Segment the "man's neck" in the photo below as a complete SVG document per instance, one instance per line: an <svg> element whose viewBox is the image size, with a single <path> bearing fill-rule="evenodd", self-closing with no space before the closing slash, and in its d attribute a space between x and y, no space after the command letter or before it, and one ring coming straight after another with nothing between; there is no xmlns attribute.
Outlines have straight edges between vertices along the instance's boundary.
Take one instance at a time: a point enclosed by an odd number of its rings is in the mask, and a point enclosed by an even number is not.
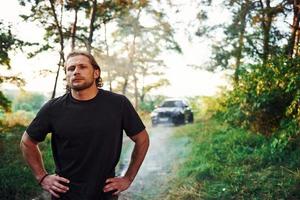
<svg viewBox="0 0 300 200"><path fill-rule="evenodd" d="M93 99L97 94L98 93L98 89L95 85L95 87L92 87L82 90L79 91L71 90L71 93L72 97L76 99L77 100L83 100L81 101Z"/></svg>

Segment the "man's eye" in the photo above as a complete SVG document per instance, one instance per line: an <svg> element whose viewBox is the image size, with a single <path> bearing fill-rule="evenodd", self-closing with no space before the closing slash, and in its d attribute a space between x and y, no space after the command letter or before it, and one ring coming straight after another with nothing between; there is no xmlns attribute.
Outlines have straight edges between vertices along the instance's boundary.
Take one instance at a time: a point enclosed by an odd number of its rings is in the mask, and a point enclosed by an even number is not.
<svg viewBox="0 0 300 200"><path fill-rule="evenodd" d="M73 66L69 67L68 66L67 71L74 71L75 67L71 67Z"/></svg>

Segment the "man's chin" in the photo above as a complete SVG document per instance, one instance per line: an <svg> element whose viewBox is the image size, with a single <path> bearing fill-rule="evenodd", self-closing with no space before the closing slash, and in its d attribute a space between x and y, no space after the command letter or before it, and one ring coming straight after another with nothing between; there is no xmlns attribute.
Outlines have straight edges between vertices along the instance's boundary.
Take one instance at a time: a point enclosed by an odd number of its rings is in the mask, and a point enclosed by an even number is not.
<svg viewBox="0 0 300 200"><path fill-rule="evenodd" d="M92 83L91 85L89 84L84 84L76 85L72 84L71 86L70 84L70 88L75 91L81 91L86 89L92 86Z"/></svg>

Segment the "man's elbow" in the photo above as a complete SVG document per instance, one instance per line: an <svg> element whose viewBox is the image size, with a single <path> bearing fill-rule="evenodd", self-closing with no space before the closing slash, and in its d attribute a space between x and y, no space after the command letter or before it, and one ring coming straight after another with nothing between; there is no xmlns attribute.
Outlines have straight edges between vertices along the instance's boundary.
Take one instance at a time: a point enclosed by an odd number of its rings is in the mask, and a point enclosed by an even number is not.
<svg viewBox="0 0 300 200"><path fill-rule="evenodd" d="M146 130L141 131L137 136L136 135L135 142L139 145L141 145L147 147L150 145L150 141L149 136Z"/></svg>
<svg viewBox="0 0 300 200"><path fill-rule="evenodd" d="M22 152L27 149L34 147L38 146L37 145L37 142L33 141L27 133L28 132L24 132L24 133L21 139L20 144L20 148Z"/></svg>

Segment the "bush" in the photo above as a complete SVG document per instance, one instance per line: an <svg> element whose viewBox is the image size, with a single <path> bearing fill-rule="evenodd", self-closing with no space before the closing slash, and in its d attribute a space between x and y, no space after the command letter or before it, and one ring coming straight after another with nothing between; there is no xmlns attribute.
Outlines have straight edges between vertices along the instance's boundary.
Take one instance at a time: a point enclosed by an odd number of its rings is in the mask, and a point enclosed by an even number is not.
<svg viewBox="0 0 300 200"><path fill-rule="evenodd" d="M1 199L28 199L33 196L37 194L40 190L32 175L30 169L26 165L22 158L19 146L21 136L26 127L18 126L16 127L4 130L0 135L0 167L0 193Z"/></svg>
<svg viewBox="0 0 300 200"><path fill-rule="evenodd" d="M155 109L155 106L159 105L166 97L158 95L159 96L146 96L148 97L143 100L145 101L141 101L139 105L139 108L141 111L149 113Z"/></svg>
<svg viewBox="0 0 300 200"><path fill-rule="evenodd" d="M223 119L233 125L246 127L255 132L259 132L266 135L270 135L276 131L280 126L282 120L289 119L299 119L299 104L298 104L300 96L300 71L296 69L299 67L300 61L296 59L292 60L287 59L284 57L274 58L268 65L248 65L243 67L240 71L240 76L239 83L225 96L225 101L223 113Z"/></svg>
<svg viewBox="0 0 300 200"><path fill-rule="evenodd" d="M17 200L31 199L41 193L42 191L41 187L39 187L30 169L27 165L23 159L19 146L20 140L25 128L24 126L13 126L15 127L5 128L1 129L0 140L0 198L3 199L8 200L12 199ZM43 151L44 162L47 169L54 169L53 165L52 156L50 148L50 143L48 138L47 141L40 146Z"/></svg>
<svg viewBox="0 0 300 200"><path fill-rule="evenodd" d="M187 160L181 168L176 179L180 184L171 189L168 194L168 199L175 199L174 193L178 199L200 199L195 196L200 196L204 199L300 199L300 192L297 188L300 182L298 172L298 168L300 164L300 144L299 137L294 134L295 125L293 123L287 124L288 128L284 127L273 136L268 138L261 135L252 133L240 128L235 128L216 120L209 120L202 123L193 125L192 129L184 127L181 128L180 133L188 135L191 139L192 150ZM183 192L181 196L178 196L178 192L173 192L179 188L186 187L189 183L193 188L194 198L187 198L192 195ZM292 133L294 142L285 143L283 139L274 146L275 141L279 141L279 138L288 138Z"/></svg>
<svg viewBox="0 0 300 200"><path fill-rule="evenodd" d="M4 114L2 122L5 127L25 126L26 126L31 122L35 115L34 113L21 110L18 110L20 111L7 113Z"/></svg>
<svg viewBox="0 0 300 200"><path fill-rule="evenodd" d="M41 107L46 100L46 97L43 95L39 93L31 92L26 92L22 90L21 90L18 95L13 99L12 104L13 110L16 111L21 110L29 112L37 113L37 112Z"/></svg>

